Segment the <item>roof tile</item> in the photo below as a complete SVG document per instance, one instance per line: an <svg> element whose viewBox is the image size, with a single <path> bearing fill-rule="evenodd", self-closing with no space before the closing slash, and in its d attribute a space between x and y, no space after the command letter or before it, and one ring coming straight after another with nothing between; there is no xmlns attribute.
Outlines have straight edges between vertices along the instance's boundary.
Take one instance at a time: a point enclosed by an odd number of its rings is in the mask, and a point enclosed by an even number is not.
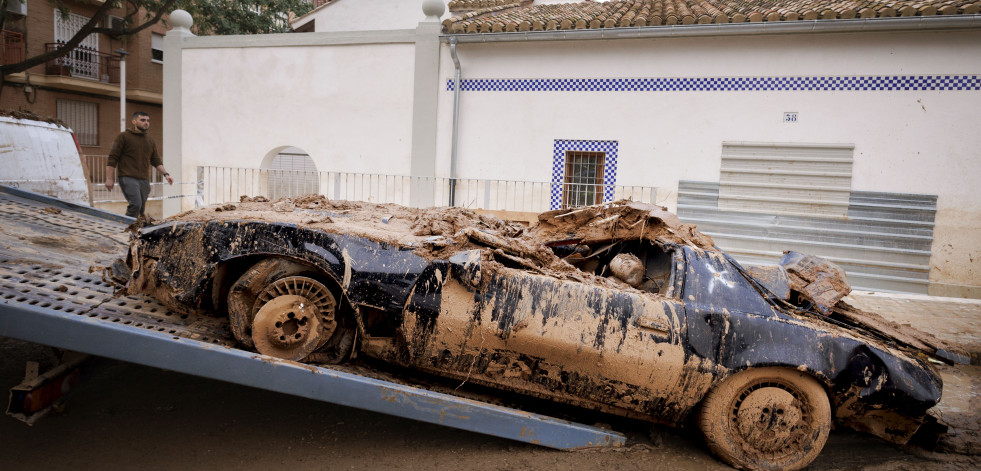
<svg viewBox="0 0 981 471"><path fill-rule="evenodd" d="M637 27L718 23L769 22L790 22L802 20L828 20L862 18L878 18L902 16L967 15L978 14L981 9L981 0L930 0L908 1L873 0L620 0L601 3L588 0L576 3L533 5L529 0L454 0L449 2L449 10L458 14L443 21L443 31L455 33L478 33Z"/></svg>

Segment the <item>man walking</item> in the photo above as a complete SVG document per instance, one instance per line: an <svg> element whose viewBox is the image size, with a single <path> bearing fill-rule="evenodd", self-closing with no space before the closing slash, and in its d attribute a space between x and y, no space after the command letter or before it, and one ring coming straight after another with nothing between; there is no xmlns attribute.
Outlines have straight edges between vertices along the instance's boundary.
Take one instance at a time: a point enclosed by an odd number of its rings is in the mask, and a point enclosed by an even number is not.
<svg viewBox="0 0 981 471"><path fill-rule="evenodd" d="M113 142L107 163L105 187L110 191L114 188L115 177L118 169L120 187L128 203L126 215L132 217L144 216L146 203L150 192L149 182L151 167L155 167L165 178L169 184L173 186L173 180L165 169L152 138L147 134L150 124L150 119L147 113L139 111L133 114L132 119L133 127L119 134Z"/></svg>

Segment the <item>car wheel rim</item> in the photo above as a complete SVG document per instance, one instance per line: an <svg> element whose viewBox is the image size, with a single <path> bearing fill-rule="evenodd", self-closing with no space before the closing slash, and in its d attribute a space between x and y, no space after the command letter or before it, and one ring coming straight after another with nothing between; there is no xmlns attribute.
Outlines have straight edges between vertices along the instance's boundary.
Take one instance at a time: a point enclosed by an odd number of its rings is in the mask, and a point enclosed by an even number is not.
<svg viewBox="0 0 981 471"><path fill-rule="evenodd" d="M811 418L805 398L797 389L784 383L766 382L753 385L744 389L734 402L731 410L730 423L747 448L770 457L775 457L797 452L812 429L810 422Z"/></svg>
<svg viewBox="0 0 981 471"><path fill-rule="evenodd" d="M299 360L307 356L325 343L333 333L337 325L334 316L336 303L328 289L318 282L309 278L296 276L283 278L271 284L258 295L256 302L257 311L253 323L251 336L256 348L260 353L291 360Z"/></svg>

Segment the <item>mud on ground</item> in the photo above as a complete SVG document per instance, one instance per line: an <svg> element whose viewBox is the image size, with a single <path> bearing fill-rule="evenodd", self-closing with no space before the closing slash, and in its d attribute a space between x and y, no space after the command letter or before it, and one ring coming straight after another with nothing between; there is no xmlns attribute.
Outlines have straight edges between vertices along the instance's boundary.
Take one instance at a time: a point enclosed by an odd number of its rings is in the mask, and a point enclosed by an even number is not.
<svg viewBox="0 0 981 471"><path fill-rule="evenodd" d="M635 427L627 430L628 446L613 450L564 452L419 422L126 363L102 360L69 401L64 412L46 417L29 427L7 416L0 417L0 469L98 470L257 469L322 470L326 469L491 470L590 469L657 470L731 470L711 454L697 433L661 428ZM809 470L906 470L913 471L972 470L981 468L981 460L971 456L924 454L898 448L870 436L841 429L832 433L826 447ZM45 348L0 337L0 387L9 388L21 380L24 359L46 356Z"/></svg>

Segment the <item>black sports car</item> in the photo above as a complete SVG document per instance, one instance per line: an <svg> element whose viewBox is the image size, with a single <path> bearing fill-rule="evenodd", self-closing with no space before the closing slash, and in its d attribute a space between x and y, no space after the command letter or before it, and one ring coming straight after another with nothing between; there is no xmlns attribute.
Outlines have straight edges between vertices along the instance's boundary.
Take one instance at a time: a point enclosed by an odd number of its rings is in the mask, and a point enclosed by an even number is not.
<svg viewBox="0 0 981 471"><path fill-rule="evenodd" d="M454 208L413 209L390 205L328 201L319 196L271 203L244 199L241 204L195 210L141 230L131 246L129 292L150 295L181 311L201 315L227 315L235 338L246 348L283 359L334 364L356 354L431 373L629 417L678 425L693 417L715 453L737 467L756 469L800 469L819 455L833 423L841 423L902 444L912 436L941 395L941 379L925 360L922 346L884 335L840 299L848 285L819 259L788 253L788 269L749 272L700 233L660 207L624 202L544 213L531 229Z"/></svg>

